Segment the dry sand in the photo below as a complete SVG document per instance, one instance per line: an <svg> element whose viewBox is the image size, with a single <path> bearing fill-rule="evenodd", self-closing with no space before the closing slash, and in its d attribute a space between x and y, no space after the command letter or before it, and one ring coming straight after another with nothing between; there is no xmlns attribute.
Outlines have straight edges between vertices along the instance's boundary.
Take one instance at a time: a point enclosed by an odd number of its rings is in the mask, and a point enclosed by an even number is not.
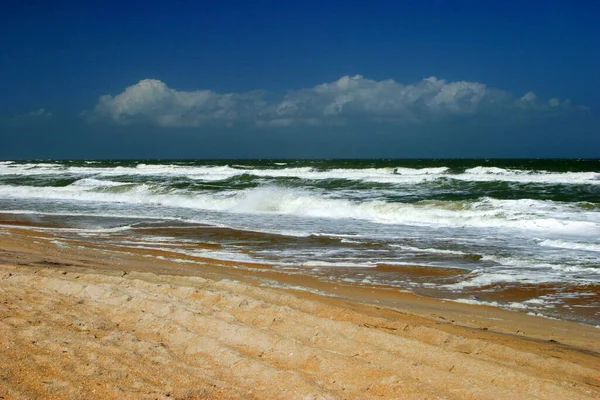
<svg viewBox="0 0 600 400"><path fill-rule="evenodd" d="M252 272L211 265L190 271L137 254L122 254L81 244L77 251L52 244L52 235L15 228L4 228L0 243L0 399L204 399L600 399L600 329L571 322L550 320L487 307L472 306L373 289L345 287L319 288L326 292L339 292L339 299L304 292L258 287ZM367 298L371 304L356 301Z"/></svg>

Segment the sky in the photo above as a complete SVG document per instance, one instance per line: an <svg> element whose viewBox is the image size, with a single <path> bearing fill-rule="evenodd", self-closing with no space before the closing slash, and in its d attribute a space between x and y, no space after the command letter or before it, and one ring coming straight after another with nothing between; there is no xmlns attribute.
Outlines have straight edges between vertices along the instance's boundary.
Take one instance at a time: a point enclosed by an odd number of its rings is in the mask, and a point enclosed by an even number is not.
<svg viewBox="0 0 600 400"><path fill-rule="evenodd" d="M8 1L0 7L0 159L199 158L291 158L600 157L600 23L600 2L596 1L364 1L127 1Z"/></svg>

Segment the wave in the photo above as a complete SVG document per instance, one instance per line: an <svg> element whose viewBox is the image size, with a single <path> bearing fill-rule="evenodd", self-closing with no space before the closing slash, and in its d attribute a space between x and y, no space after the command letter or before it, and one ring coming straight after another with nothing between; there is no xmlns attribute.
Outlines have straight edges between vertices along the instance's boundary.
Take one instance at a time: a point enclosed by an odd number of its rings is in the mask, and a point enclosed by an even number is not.
<svg viewBox="0 0 600 400"><path fill-rule="evenodd" d="M440 249L432 248L422 248L411 246L402 245L396 244L390 244L390 247L395 247L410 252L422 253L443 254L451 255L468 256L478 256L472 254L461 251L455 250Z"/></svg>
<svg viewBox="0 0 600 400"><path fill-rule="evenodd" d="M413 203L401 203L370 199L362 200L329 197L323 192L268 186L236 191L206 192L191 192L184 190L173 190L165 191L164 187L145 184L118 185L114 182L89 180L62 187L0 186L0 196L6 198L48 199L72 201L115 203L182 208L243 214L272 214L299 217L338 219L352 219L384 224L393 224L423 226L497 228L559 232L585 236L600 235L600 214L558 202L525 199L519 200L501 200L482 198L476 201L424 201Z"/></svg>
<svg viewBox="0 0 600 400"><path fill-rule="evenodd" d="M497 266L486 271L478 270L478 276L469 283L479 285L481 281L493 277L498 281L521 282L540 280L551 282L560 282L567 274L572 280L584 283L596 282L600 273L600 268L590 264L581 259L577 260L576 257L570 257L569 263L578 261L579 265L569 265L563 261L559 260L552 260L546 257L540 259L540 255L536 256L514 257L510 256L484 255L481 260L494 262Z"/></svg>
<svg viewBox="0 0 600 400"><path fill-rule="evenodd" d="M556 274L541 274L534 270L525 268L517 270L493 270L489 272L477 271L466 279L460 282L440 286L450 290L459 292L465 289L487 287L501 283L504 284L525 284L527 283L534 284L560 282L565 280L564 274L554 273Z"/></svg>
<svg viewBox="0 0 600 400"><path fill-rule="evenodd" d="M501 264L493 268L478 269L474 270L462 281L450 284L441 285L441 287L453 291L459 292L465 289L488 287L499 284L533 284L537 285L541 284L560 283L568 282L585 285L598 283L598 278L599 270L595 268L588 268L580 266L575 266L563 267L558 265L546 264L532 263L522 259L507 257L483 257L489 259L497 259ZM568 293L564 293L563 296L568 296Z"/></svg>
<svg viewBox="0 0 600 400"><path fill-rule="evenodd" d="M125 184L128 185L130 184L128 183L115 182L106 180L100 180L92 178L85 178L76 181L72 183L72 186L77 186L93 188L104 187L112 187L121 186Z"/></svg>
<svg viewBox="0 0 600 400"><path fill-rule="evenodd" d="M225 165L190 165L168 164L148 164L140 163L129 166L102 166L87 163L83 166L72 166L55 163L18 163L6 161L0 164L0 175L18 175L22 176L39 175L58 175L62 174L77 175L98 178L115 176L146 177L184 177L190 179L204 181L217 181L229 179L239 175L247 174L263 178L295 178L307 180L345 180L393 184L415 184L443 179L452 179L477 182L492 182L496 181L549 184L585 184L600 185L600 174L596 172L556 172L541 170L525 170L478 166L458 172L447 167L410 168L404 167L360 168L337 168L321 169L309 166L293 166L285 167L286 163L277 163L278 168L267 168L241 164Z"/></svg>
<svg viewBox="0 0 600 400"><path fill-rule="evenodd" d="M530 170L508 169L493 167L486 167L478 166L464 171L464 173L453 176L455 179L478 182L485 181L499 181L529 183L564 184L600 184L600 174L593 172L556 172L541 170Z"/></svg>
<svg viewBox="0 0 600 400"><path fill-rule="evenodd" d="M600 252L600 244L588 243L581 243L568 241L558 240L551 240L547 239L549 240L544 240L539 243L540 246L557 248L573 250L578 250L596 252Z"/></svg>

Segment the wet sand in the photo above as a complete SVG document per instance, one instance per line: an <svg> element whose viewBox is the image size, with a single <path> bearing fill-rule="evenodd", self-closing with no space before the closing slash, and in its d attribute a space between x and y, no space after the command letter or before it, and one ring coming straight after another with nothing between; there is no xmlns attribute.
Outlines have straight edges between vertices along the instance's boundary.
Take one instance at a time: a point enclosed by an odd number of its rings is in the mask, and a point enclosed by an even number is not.
<svg viewBox="0 0 600 400"><path fill-rule="evenodd" d="M388 288L327 283L313 277L285 273L263 265L197 260L187 263L171 262L164 251L122 249L86 240L64 242L51 232L32 231L26 226L3 227L0 236L0 398L97 399L213 398L218 399L426 399L600 399L600 328L568 321L552 320L494 308L420 297Z"/></svg>

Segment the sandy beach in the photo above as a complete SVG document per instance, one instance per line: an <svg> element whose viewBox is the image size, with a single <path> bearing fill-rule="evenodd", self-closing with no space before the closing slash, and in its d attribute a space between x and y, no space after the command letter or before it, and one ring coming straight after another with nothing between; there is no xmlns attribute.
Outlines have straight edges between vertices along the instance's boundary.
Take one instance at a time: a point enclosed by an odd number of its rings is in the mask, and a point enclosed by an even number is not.
<svg viewBox="0 0 600 400"><path fill-rule="evenodd" d="M111 251L84 242L68 247L56 242L54 234L5 225L0 244L0 398L9 399L138 399L496 399L600 399L600 329L592 326L526 315L490 307L469 305L377 289L320 285L318 294L290 289L306 277L270 276L289 289L261 288L252 269L236 269L221 265L172 265L152 254Z"/></svg>
<svg viewBox="0 0 600 400"><path fill-rule="evenodd" d="M600 400L600 94L598 82L600 1L564 1L526 2L145 1L10 1L0 8L0 238L0 400Z"/></svg>

